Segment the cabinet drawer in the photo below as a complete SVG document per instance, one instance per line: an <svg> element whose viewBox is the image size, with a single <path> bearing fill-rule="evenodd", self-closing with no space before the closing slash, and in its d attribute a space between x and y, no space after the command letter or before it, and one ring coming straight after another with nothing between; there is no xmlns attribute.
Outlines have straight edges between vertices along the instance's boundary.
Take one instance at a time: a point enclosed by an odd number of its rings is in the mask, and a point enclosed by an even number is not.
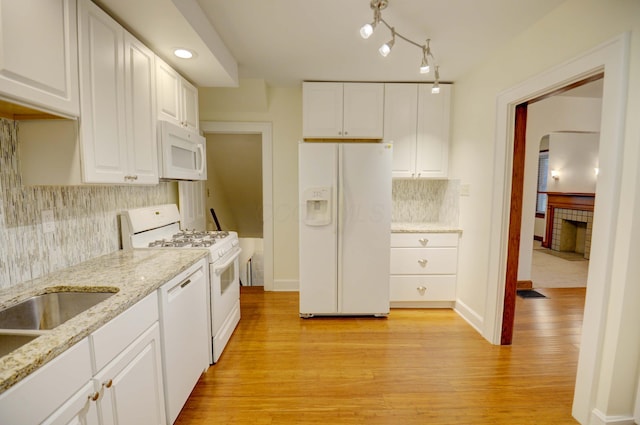
<svg viewBox="0 0 640 425"><path fill-rule="evenodd" d="M89 343L85 338L2 394L0 398L0 424L39 424L89 381L92 375L90 358Z"/></svg>
<svg viewBox="0 0 640 425"><path fill-rule="evenodd" d="M457 270L457 248L423 248L419 249L413 248L391 248L390 270L390 274L410 274L414 275L431 274L456 274Z"/></svg>
<svg viewBox="0 0 640 425"><path fill-rule="evenodd" d="M391 238L391 247L405 247L409 248L413 247L417 248L436 247L457 247L459 238L458 233L392 233Z"/></svg>
<svg viewBox="0 0 640 425"><path fill-rule="evenodd" d="M456 276L391 276L390 281L390 301L455 301L456 291Z"/></svg>
<svg viewBox="0 0 640 425"><path fill-rule="evenodd" d="M97 330L89 337L93 351L94 368L94 372L98 372L110 361L136 339L140 335L154 323L158 320L158 306L157 293L153 292L145 298Z"/></svg>

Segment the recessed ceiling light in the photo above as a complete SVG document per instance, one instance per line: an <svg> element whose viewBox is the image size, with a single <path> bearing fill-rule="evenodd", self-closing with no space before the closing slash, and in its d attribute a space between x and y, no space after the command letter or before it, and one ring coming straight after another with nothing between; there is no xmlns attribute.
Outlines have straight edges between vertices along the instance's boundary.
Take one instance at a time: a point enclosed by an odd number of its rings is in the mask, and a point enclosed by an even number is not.
<svg viewBox="0 0 640 425"><path fill-rule="evenodd" d="M191 51L187 49L181 48L178 48L174 49L174 55L180 58L185 59L189 59L193 57L194 57L194 52Z"/></svg>

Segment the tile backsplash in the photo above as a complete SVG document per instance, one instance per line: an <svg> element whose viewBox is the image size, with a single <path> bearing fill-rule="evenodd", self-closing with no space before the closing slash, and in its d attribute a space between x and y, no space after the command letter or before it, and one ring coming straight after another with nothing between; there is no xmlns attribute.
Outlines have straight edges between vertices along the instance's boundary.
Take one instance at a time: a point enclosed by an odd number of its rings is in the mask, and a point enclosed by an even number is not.
<svg viewBox="0 0 640 425"><path fill-rule="evenodd" d="M425 223L435 223L458 227L460 184L459 180L404 179L394 179L392 187L392 222Z"/></svg>
<svg viewBox="0 0 640 425"><path fill-rule="evenodd" d="M19 122L0 118L0 289L5 288L119 249L119 225L117 215L123 209L166 203L177 203L177 188L175 183L164 182L154 186L23 186L20 173L20 163L18 143ZM53 210L55 231L51 233L43 233L41 214L42 210Z"/></svg>

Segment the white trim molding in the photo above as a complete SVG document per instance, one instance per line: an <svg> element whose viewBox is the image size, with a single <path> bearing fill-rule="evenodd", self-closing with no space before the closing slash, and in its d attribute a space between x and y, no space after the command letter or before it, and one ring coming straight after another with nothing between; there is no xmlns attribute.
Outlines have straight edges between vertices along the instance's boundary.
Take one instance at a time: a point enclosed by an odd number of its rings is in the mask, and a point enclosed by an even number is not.
<svg viewBox="0 0 640 425"><path fill-rule="evenodd" d="M264 251L264 290L269 291L274 289L274 252L273 243L274 239L273 230L273 157L272 124L268 122L232 122L200 121L200 129L204 134L211 133L234 134L260 134L262 138L262 164L263 204L263 229Z"/></svg>
<svg viewBox="0 0 640 425"><path fill-rule="evenodd" d="M616 416L607 416L597 409L593 409L591 417L590 425L635 425L634 417Z"/></svg>
<svg viewBox="0 0 640 425"><path fill-rule="evenodd" d="M273 291L288 292L299 292L299 281L294 279L277 279L279 280L274 280L273 285Z"/></svg>
<svg viewBox="0 0 640 425"><path fill-rule="evenodd" d="M496 119L495 170L493 185L491 224L489 251L488 288L486 302L486 314L482 335L494 344L500 344L504 298L513 157L515 109L517 105L604 71L604 84L602 104L601 137L606 143L599 151L600 171L596 193L597 205L594 216L592 251L589 269L581 345L574 399L573 414L580 423L587 424L595 407L602 362L607 316L610 300L610 284L616 238L616 223L620 194L624 139L624 121L626 114L626 96L628 85L628 69L630 34L625 33L592 49L580 56L551 69L499 94L497 100Z"/></svg>
<svg viewBox="0 0 640 425"><path fill-rule="evenodd" d="M484 321L482 317L463 302L458 298L455 303L454 311L475 329L481 334L484 326Z"/></svg>

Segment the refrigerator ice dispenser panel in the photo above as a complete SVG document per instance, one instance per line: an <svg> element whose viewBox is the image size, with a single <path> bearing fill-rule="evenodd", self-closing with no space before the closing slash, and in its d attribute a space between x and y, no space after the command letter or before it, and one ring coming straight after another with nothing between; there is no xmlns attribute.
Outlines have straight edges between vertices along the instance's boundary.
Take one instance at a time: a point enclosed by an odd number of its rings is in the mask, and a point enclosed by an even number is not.
<svg viewBox="0 0 640 425"><path fill-rule="evenodd" d="M309 188L304 191L305 211L305 224L312 226L324 226L331 223L331 187L316 187L314 188Z"/></svg>

